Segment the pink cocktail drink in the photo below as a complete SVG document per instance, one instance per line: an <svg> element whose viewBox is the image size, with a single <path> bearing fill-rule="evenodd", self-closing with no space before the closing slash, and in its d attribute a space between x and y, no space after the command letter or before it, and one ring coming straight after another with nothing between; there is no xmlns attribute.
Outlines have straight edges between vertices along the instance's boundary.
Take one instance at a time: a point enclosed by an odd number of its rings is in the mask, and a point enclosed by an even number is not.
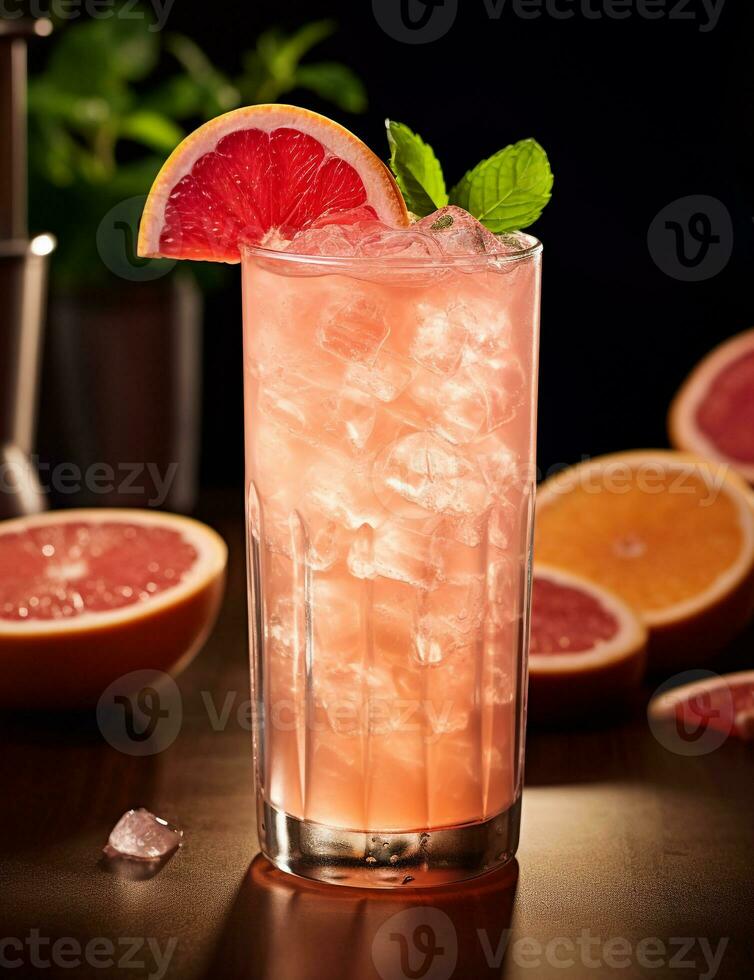
<svg viewBox="0 0 754 980"><path fill-rule="evenodd" d="M470 876L510 859L518 839L533 490L540 245L522 234L481 252L434 246L432 231L372 232L372 247L367 228L309 234L282 252L248 248L243 259L247 486L254 688L263 721L255 736L263 850L280 865L298 873L356 884L424 883ZM303 257L313 246L346 254Z"/></svg>

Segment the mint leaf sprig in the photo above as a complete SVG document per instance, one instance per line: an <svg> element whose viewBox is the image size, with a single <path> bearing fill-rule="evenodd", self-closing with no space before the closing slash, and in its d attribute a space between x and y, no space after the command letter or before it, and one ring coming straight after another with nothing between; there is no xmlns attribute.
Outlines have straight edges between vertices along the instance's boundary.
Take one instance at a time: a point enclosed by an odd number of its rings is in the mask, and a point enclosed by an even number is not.
<svg viewBox="0 0 754 980"><path fill-rule="evenodd" d="M407 126L402 123L386 120L387 136L390 149L390 166L409 209L422 217L445 206L449 203L442 167L431 146L425 142Z"/></svg>
<svg viewBox="0 0 754 980"><path fill-rule="evenodd" d="M390 152L390 165L409 210L421 218L450 203L466 209L492 232L497 234L525 229L537 220L551 197L553 176L545 150L533 139L526 139L505 147L473 167L448 193L441 165L432 148L403 123L386 120Z"/></svg>

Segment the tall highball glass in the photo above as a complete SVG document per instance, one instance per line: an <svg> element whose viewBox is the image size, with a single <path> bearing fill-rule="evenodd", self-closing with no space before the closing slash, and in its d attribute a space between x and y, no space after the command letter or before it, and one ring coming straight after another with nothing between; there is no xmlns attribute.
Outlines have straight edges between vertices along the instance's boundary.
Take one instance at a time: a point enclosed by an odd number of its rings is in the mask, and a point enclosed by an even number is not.
<svg viewBox="0 0 754 980"><path fill-rule="evenodd" d="M533 504L541 244L521 235L519 252L502 255L355 258L309 257L248 247L243 254L246 483L252 688L259 715L254 740L261 850L280 868L306 877L355 886L408 887L466 879L497 867L514 856L518 840L523 758Z"/></svg>

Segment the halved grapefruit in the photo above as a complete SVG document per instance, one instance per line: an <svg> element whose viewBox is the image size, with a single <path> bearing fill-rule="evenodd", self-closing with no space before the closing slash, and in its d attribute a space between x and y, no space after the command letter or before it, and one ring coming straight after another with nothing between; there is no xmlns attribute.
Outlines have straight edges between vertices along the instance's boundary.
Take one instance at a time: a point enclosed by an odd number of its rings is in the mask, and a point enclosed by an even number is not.
<svg viewBox="0 0 754 980"><path fill-rule="evenodd" d="M535 558L574 572L615 592L641 615L650 632L649 665L660 670L697 666L708 660L742 629L754 612L754 515L752 491L729 467L691 455L668 451L652 450L612 454L588 460L545 481L538 490L535 547Z"/></svg>
<svg viewBox="0 0 754 980"><path fill-rule="evenodd" d="M749 741L754 739L754 669L725 675L707 677L657 694L649 703L648 714L652 721L674 721L691 728L699 725Z"/></svg>
<svg viewBox="0 0 754 980"><path fill-rule="evenodd" d="M141 222L138 249L141 256L231 262L240 261L239 244L261 244L291 238L296 232L321 223L336 221L345 223L372 218L396 227L408 225L408 215L402 195L388 168L364 143L342 126L314 112L292 106L271 104L239 108L209 121L183 140L161 168L148 197Z"/></svg>
<svg viewBox="0 0 754 980"><path fill-rule="evenodd" d="M590 719L625 703L640 686L646 666L647 630L635 612L615 594L581 577L537 562L534 567L530 649L528 717L535 723L547 724Z"/></svg>
<svg viewBox="0 0 754 980"><path fill-rule="evenodd" d="M217 532L192 519L159 512L105 508L60 511L0 522L0 704L4 707L81 707L93 704L112 681L131 671L146 669L178 673L198 650L212 626L222 598L227 549Z"/></svg>
<svg viewBox="0 0 754 980"><path fill-rule="evenodd" d="M754 484L754 329L750 329L724 342L705 357L690 374L673 401L668 418L668 426L671 441L677 448L731 464L749 483Z"/></svg>

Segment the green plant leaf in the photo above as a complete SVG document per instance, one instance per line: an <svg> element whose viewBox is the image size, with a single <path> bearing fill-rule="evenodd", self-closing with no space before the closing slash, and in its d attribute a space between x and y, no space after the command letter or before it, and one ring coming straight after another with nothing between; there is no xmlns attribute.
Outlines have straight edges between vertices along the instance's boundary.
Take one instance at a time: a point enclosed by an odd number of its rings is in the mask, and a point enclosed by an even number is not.
<svg viewBox="0 0 754 980"><path fill-rule="evenodd" d="M148 19L133 20L113 17L105 19L83 21L70 25L62 30L50 57L45 76L67 90L89 95L94 92L102 94L125 82L142 80L155 68L159 53L157 34L148 31Z"/></svg>
<svg viewBox="0 0 754 980"><path fill-rule="evenodd" d="M99 125L109 120L113 110L108 100L95 95L82 95L69 91L43 79L35 79L30 82L28 92L28 108L32 116L61 121L80 129L84 129Z"/></svg>
<svg viewBox="0 0 754 980"><path fill-rule="evenodd" d="M336 61L302 65L301 61L313 48L335 32L337 25L333 20L318 20L305 25L291 34L287 34L278 28L271 28L260 35L254 48L243 56L243 72L235 82L244 104L255 104L279 101L283 95L296 88L307 90L349 112L362 112L366 106L366 93L362 82L352 70Z"/></svg>
<svg viewBox="0 0 754 980"><path fill-rule="evenodd" d="M390 120L386 120L387 134L391 153L390 158L390 165L405 199L408 209L421 217L425 216L446 205L448 200L445 182L441 166L431 146L427 144L404 124Z"/></svg>
<svg viewBox="0 0 754 980"><path fill-rule="evenodd" d="M149 16L145 14L144 18L139 20L121 20L117 16L97 23L116 25L112 37L113 46L112 51L118 76L127 81L139 81L144 79L156 68L159 56L159 42L156 33L148 30L150 23Z"/></svg>
<svg viewBox="0 0 754 980"><path fill-rule="evenodd" d="M144 110L139 110L122 117L117 131L119 136L140 143L144 146L157 152L170 153L184 136L183 130L167 117L155 112Z"/></svg>
<svg viewBox="0 0 754 980"><path fill-rule="evenodd" d="M188 37L174 33L166 39L166 47L174 56L200 91L201 114L206 118L211 118L238 105L240 96L239 91L223 73L216 69L198 45Z"/></svg>
<svg viewBox="0 0 754 980"><path fill-rule="evenodd" d="M203 88L190 76L183 74L168 79L141 99L140 104L143 108L153 111L177 120L182 120L204 114L205 94Z"/></svg>
<svg viewBox="0 0 754 980"><path fill-rule="evenodd" d="M450 201L468 211L494 233L524 229L537 220L550 199L553 182L553 176L545 150L533 139L525 139L502 149L470 170L450 192Z"/></svg>
<svg viewBox="0 0 754 980"><path fill-rule="evenodd" d="M29 130L29 149L30 175L33 192L30 196L30 206L37 202L41 196L35 186L36 182L52 185L55 189L72 184L76 180L77 162L80 151L79 147L66 128L53 118L32 118Z"/></svg>
<svg viewBox="0 0 754 980"><path fill-rule="evenodd" d="M273 78L285 81L292 81L297 67L305 55L317 45L333 34L336 28L335 22L330 20L320 20L306 24L288 36L276 28L263 32L259 37L256 49Z"/></svg>
<svg viewBox="0 0 754 980"><path fill-rule="evenodd" d="M141 194L146 196L164 161L164 155L150 156L140 160L119 165L113 178L108 185L108 191L113 197L113 203L123 199Z"/></svg>
<svg viewBox="0 0 754 980"><path fill-rule="evenodd" d="M359 113L364 112L367 106L367 97L365 88L359 77L348 66L335 62L320 62L312 64L300 65L295 74L295 86L306 89L348 112Z"/></svg>

